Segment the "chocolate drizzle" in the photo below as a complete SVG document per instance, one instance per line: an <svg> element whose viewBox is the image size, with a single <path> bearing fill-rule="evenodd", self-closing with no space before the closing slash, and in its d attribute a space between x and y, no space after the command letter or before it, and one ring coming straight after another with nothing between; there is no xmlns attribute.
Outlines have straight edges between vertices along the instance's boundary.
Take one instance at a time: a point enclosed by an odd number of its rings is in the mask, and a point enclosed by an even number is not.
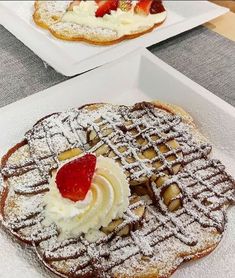
<svg viewBox="0 0 235 278"><path fill-rule="evenodd" d="M228 204L233 202L235 197L234 180L225 172L224 167L218 160L210 159L211 145L195 140L188 125L182 122L181 118L163 110L157 109L149 103L141 103L131 107L122 106L102 105L95 110L88 106L62 113L57 113L45 118L37 123L31 130L26 133L25 151L29 155L16 162L8 158L3 165L2 174L10 189L9 197L20 198L29 206L19 217L16 213L10 213L4 208L3 219L4 225L22 240L32 243L36 249L39 256L49 268L69 277L112 277L125 263L134 259L139 260L142 256L156 261L160 256L158 251L161 245L172 238L183 248L192 248L201 244L202 239L200 233L195 230L206 229L216 231L222 235L226 221L225 209ZM43 204L43 193L48 190L48 180L51 170L57 168L59 164L57 157L61 153L72 148L79 148L85 152L96 152L103 144L107 146L105 154L111 157L120 163L126 173L131 185L141 184L148 182L152 190L154 202L147 203L143 200L130 205L123 217L124 221L116 227L114 231L94 243L89 243L82 234L81 238L58 241L59 232L54 225L48 226L44 223ZM181 199L182 207L173 213L169 211L162 198L164 190L173 184L177 184L181 193L176 197ZM141 226L135 226L141 220L131 211L143 205L147 208ZM116 234L126 225L134 227L130 232L129 236L121 237ZM161 187L157 186L156 179L164 174L170 176ZM145 157L144 152L149 149L154 150L154 157L150 158ZM95 131L96 144L88 138L91 131ZM169 143L173 139L178 142L179 147L173 149ZM174 173L175 165L181 165L180 171ZM164 153L160 149L161 145L165 149Z"/></svg>

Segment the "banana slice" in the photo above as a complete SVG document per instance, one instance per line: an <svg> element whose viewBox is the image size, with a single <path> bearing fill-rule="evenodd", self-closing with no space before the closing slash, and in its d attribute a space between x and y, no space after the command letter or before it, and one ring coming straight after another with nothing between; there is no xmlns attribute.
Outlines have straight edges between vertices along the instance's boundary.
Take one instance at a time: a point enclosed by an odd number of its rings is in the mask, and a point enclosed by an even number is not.
<svg viewBox="0 0 235 278"><path fill-rule="evenodd" d="M171 185L164 191L163 195L164 203L169 207L167 208L171 211L174 211L178 209L180 207L181 203L179 198L176 198L179 196L180 192L180 190L178 186L175 183Z"/></svg>
<svg viewBox="0 0 235 278"><path fill-rule="evenodd" d="M92 142L96 139L98 139L98 137L97 133L93 130L91 130L88 135L88 141L91 142Z"/></svg>
<svg viewBox="0 0 235 278"><path fill-rule="evenodd" d="M100 156L103 155L104 156L110 152L110 149L108 145L102 144L104 145L102 145L97 149L95 151L96 156Z"/></svg>
<svg viewBox="0 0 235 278"><path fill-rule="evenodd" d="M115 219L117 220L113 220L108 226L102 228L102 231L106 234L108 234L114 231L116 228L117 227L123 222L123 219ZM127 233L128 235L128 232Z"/></svg>
<svg viewBox="0 0 235 278"><path fill-rule="evenodd" d="M113 158L117 156L116 155L113 151L110 151L108 155L109 158Z"/></svg>
<svg viewBox="0 0 235 278"><path fill-rule="evenodd" d="M157 156L157 155L154 149L153 148L149 148L151 149L148 149L143 152L144 157L150 160Z"/></svg>
<svg viewBox="0 0 235 278"><path fill-rule="evenodd" d="M162 154L166 153L170 151L170 149L176 150L179 149L180 146L178 142L174 139L173 140L169 140L166 144L162 144L158 146L157 147ZM143 153L144 157L150 160L151 160L157 156L157 154L153 147L146 149ZM178 163L171 167L174 174L177 174L179 171L181 167L181 165L182 164ZM169 162L175 161L177 159L176 155L172 154L172 155L166 157L166 160ZM159 168L163 165L161 161L159 160L157 160L153 165L154 167L158 169ZM178 152L177 155L180 157L182 157L182 152ZM152 137L157 140L159 138L155 135L152 136Z"/></svg>
<svg viewBox="0 0 235 278"><path fill-rule="evenodd" d="M175 183L174 183L169 186L166 189L163 193L162 197L163 197L164 202L170 211L174 211L179 209L181 206L181 200L179 196L181 192L177 184ZM169 176L167 175L163 175L155 180L155 182L154 182L159 189L169 178ZM152 191L152 197L154 195ZM151 194L149 194L150 195L151 197Z"/></svg>
<svg viewBox="0 0 235 278"><path fill-rule="evenodd" d="M74 148L63 152L58 155L58 160L61 161L69 159L79 155L83 153L83 151L79 148Z"/></svg>
<svg viewBox="0 0 235 278"><path fill-rule="evenodd" d="M173 149L175 149L173 150L179 149L180 146L179 143L175 140L174 139L167 142L168 147L169 146ZM174 174L178 173L181 167L181 166L180 162L179 164L176 164L172 167L173 169ZM174 156L170 156L169 158L168 156L168 161L172 161L176 159L176 157ZM178 152L178 157L181 157L182 159L183 155L182 152Z"/></svg>
<svg viewBox="0 0 235 278"><path fill-rule="evenodd" d="M180 191L177 185L175 183L171 185L165 190L165 191L163 195L164 201L167 206L171 203L171 201L177 197L180 193Z"/></svg>
<svg viewBox="0 0 235 278"><path fill-rule="evenodd" d="M117 230L117 233L115 233L119 236L124 236L129 235L130 231L131 231L138 228L140 225L144 215L145 211L145 206L142 202L139 206L131 208L133 204L134 204L140 201L140 197L136 195L132 195L134 196L131 196L130 203L131 212L136 216L138 220L133 224L127 224L123 227L120 229L118 229L118 225L119 226L123 223L124 219L117 219L112 221L107 227L103 227L101 230L107 235Z"/></svg>
<svg viewBox="0 0 235 278"><path fill-rule="evenodd" d="M97 133L95 132L97 131L91 130L88 135L88 141L93 143L93 142L98 140L99 142L99 138ZM114 131L110 128L105 128L101 129L101 132L102 136L107 136L109 135Z"/></svg>
<svg viewBox="0 0 235 278"><path fill-rule="evenodd" d="M172 212L178 210L181 206L181 201L178 197L178 199L175 199L171 201L168 207L168 209Z"/></svg>

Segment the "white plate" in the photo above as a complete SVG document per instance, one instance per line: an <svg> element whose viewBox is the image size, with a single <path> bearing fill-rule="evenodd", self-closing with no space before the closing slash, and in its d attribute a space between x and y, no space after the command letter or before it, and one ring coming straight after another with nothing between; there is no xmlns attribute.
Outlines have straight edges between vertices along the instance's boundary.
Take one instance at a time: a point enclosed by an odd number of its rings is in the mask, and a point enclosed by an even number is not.
<svg viewBox="0 0 235 278"><path fill-rule="evenodd" d="M227 9L205 1L165 1L164 4L168 12L168 17L164 24L150 33L135 39L127 41L111 46L93 46L85 43L75 42L66 42L56 39L46 31L36 26L32 20L33 6L33 1L0 1L0 23L40 57L59 72L65 75L70 76L77 74L107 63L135 50L140 47L147 47L197 26L206 22L227 12Z"/></svg>
<svg viewBox="0 0 235 278"><path fill-rule="evenodd" d="M235 132L234 128L235 116L235 109L230 105L175 70L144 49L135 52L114 62L74 78L27 98L4 107L0 109L0 156L4 155L8 148L21 140L25 132L39 119L47 114L92 102L108 102L124 104L132 104L139 101L158 99L180 105L192 114L201 132L207 136L215 146L214 150L218 156L226 165L235 177ZM180 268L172 277L177 278L219 278L223 277L234 278L235 268L235 208L231 208L229 212L229 219L228 228L220 245L212 254L198 261L186 264ZM6 236L4 232L0 231L0 244L1 248L0 259L1 278L17 278L21 277L28 278L39 278L52 276L44 269L39 267L32 255L19 248Z"/></svg>

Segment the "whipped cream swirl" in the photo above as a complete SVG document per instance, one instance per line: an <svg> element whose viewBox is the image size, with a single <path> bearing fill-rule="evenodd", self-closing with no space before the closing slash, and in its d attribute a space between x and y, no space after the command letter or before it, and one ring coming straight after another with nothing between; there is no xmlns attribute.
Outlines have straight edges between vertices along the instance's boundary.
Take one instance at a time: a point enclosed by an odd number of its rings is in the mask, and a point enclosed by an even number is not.
<svg viewBox="0 0 235 278"><path fill-rule="evenodd" d="M130 189L124 173L121 167L114 160L100 156L97 158L96 169L93 177L91 186L84 200L75 202L62 197L58 189L55 181L57 172L58 170L53 172L50 182L50 191L45 195L44 200L46 205L45 210L45 220L46 224L55 223L61 231L60 236L62 239L79 236L83 233L95 234L102 226L106 226L114 219L122 217L128 207L129 203Z"/></svg>

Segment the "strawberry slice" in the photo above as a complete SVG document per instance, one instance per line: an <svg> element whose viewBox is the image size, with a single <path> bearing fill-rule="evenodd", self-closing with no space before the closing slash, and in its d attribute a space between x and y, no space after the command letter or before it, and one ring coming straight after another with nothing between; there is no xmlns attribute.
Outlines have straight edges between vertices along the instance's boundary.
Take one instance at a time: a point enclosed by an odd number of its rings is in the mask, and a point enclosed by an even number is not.
<svg viewBox="0 0 235 278"><path fill-rule="evenodd" d="M112 10L117 10L118 6L118 0L96 0L97 5L98 3L98 8L95 14L97 18L98 17L102 17L106 14L110 14Z"/></svg>
<svg viewBox="0 0 235 278"><path fill-rule="evenodd" d="M136 14L143 15L147 16L150 12L151 5L153 1L154 0L139 0L134 9L134 11Z"/></svg>
<svg viewBox="0 0 235 278"><path fill-rule="evenodd" d="M150 14L155 14L160 13L165 11L165 9L163 5L161 0L153 0L153 1L150 8Z"/></svg>
<svg viewBox="0 0 235 278"><path fill-rule="evenodd" d="M77 201L84 200L89 189L90 188L92 179L95 171L96 161L96 156L91 154L87 154L84 156L76 159L68 163L61 167L56 176L56 183L59 190L62 196L75 202Z"/></svg>

